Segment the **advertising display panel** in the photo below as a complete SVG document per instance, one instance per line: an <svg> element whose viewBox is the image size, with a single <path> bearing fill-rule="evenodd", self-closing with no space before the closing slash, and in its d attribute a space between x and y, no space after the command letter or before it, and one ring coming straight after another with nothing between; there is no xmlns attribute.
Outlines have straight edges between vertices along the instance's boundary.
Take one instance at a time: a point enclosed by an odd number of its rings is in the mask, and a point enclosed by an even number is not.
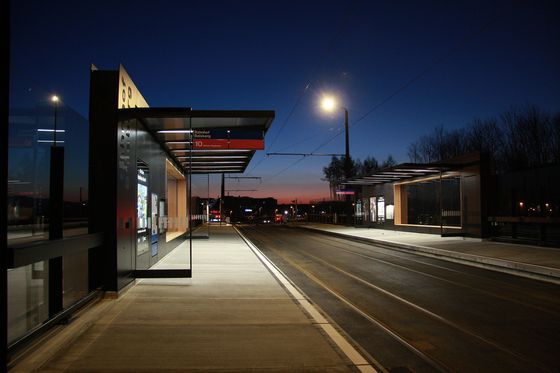
<svg viewBox="0 0 560 373"><path fill-rule="evenodd" d="M389 220L394 220L394 205L386 205L386 219Z"/></svg>
<svg viewBox="0 0 560 373"><path fill-rule="evenodd" d="M370 214L371 222L376 222L377 220L377 201L376 197L370 197Z"/></svg>
<svg viewBox="0 0 560 373"><path fill-rule="evenodd" d="M152 193L151 196L151 255L153 256L157 255L158 251L158 197L156 193Z"/></svg>
<svg viewBox="0 0 560 373"><path fill-rule="evenodd" d="M137 227L140 231L140 229L146 229L147 227L148 208L147 201L147 195L148 193L146 185L138 183L137 190L138 191L137 196Z"/></svg>
<svg viewBox="0 0 560 373"><path fill-rule="evenodd" d="M137 192L137 204L136 208L137 212L137 256L149 250L148 233L149 226L148 197L147 172L142 169L138 169Z"/></svg>
<svg viewBox="0 0 560 373"><path fill-rule="evenodd" d="M377 202L377 213L378 221L380 222L384 222L385 220L385 200L383 196L379 196Z"/></svg>

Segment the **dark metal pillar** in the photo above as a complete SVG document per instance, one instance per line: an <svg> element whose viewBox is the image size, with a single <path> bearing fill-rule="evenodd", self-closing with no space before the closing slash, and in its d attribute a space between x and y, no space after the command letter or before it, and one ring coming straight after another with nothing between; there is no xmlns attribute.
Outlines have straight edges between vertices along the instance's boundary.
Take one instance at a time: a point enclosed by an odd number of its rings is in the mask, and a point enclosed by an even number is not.
<svg viewBox="0 0 560 373"><path fill-rule="evenodd" d="M220 227L221 225L225 215L223 210L224 206L225 186L225 177L223 172L221 175L221 186L220 205Z"/></svg>
<svg viewBox="0 0 560 373"><path fill-rule="evenodd" d="M192 121L192 117L189 117L190 142L191 145L189 149L189 161L188 178L187 189L188 187L187 196L187 202L188 220L189 242L189 261L192 277L192 238L193 240L192 232L193 228L192 225L192 156L193 138Z"/></svg>
<svg viewBox="0 0 560 373"><path fill-rule="evenodd" d="M64 147L51 146L50 173L49 208L49 240L58 240L63 238L63 193L64 171ZM63 300L62 257L58 257L49 260L49 279L48 283L49 287L49 317L52 317L63 309Z"/></svg>
<svg viewBox="0 0 560 373"><path fill-rule="evenodd" d="M51 147L50 162L49 206L49 240L59 240L63 238L63 198L64 176L64 147L57 147L57 120L58 98L53 96L54 109L53 144ZM63 310L63 261L62 257L49 259L48 295L49 293L49 317L52 317Z"/></svg>
<svg viewBox="0 0 560 373"><path fill-rule="evenodd" d="M8 139L9 111L9 69L5 67L2 82L3 82L1 110L3 123L0 127L0 244L0 263L2 272L0 276L0 289L2 290L0 310L1 323L0 328L0 351L0 368L6 369L7 363L7 299L8 295L7 282L7 202ZM10 56L10 12L9 1L3 1L1 6L2 22L3 47L5 58L6 66L9 66Z"/></svg>

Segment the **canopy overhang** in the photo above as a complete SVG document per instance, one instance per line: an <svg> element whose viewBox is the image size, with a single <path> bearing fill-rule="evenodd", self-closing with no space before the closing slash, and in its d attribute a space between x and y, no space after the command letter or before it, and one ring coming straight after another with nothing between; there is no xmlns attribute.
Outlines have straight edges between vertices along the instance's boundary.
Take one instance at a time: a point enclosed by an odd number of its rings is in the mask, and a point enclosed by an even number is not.
<svg viewBox="0 0 560 373"><path fill-rule="evenodd" d="M264 144L264 136L271 124L275 116L275 112L268 110L193 110L189 108L134 108L132 109L119 109L119 120L136 119L140 121L147 130L167 153L174 163L187 173L198 174L221 173L241 173L245 171L256 150L254 144ZM203 133L210 138L217 133L226 138L216 140L196 139L197 133ZM236 133L236 140L230 140L230 133ZM201 148L202 142L209 147Z"/></svg>
<svg viewBox="0 0 560 373"><path fill-rule="evenodd" d="M369 175L345 180L342 184L350 186L353 185L375 185L389 183L395 183L404 181L407 179L415 179L421 177L426 177L438 175L444 172L452 171L458 168L458 164L438 163L421 164L413 163L404 163L378 171Z"/></svg>

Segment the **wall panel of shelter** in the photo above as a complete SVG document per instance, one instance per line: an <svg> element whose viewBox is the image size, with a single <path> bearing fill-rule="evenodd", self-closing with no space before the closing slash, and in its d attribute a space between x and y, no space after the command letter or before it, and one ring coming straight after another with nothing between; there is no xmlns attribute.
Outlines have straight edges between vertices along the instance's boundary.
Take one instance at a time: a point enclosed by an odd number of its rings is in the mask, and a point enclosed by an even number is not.
<svg viewBox="0 0 560 373"><path fill-rule="evenodd" d="M392 229L394 226L396 212L395 207L395 198L392 184L380 184L375 186L366 186L362 187L362 192L360 197L356 201L355 212L356 210L356 225L373 226L380 228L387 228Z"/></svg>
<svg viewBox="0 0 560 373"><path fill-rule="evenodd" d="M132 200L134 194L130 193L124 182L119 183L121 192L118 203L122 204L119 209L119 213L127 215L131 208L136 211L136 224L135 237L130 237L135 242L136 256L131 269L147 269L151 267L179 244L182 235L188 230L187 201L187 181L185 175L174 165L170 162L165 153L144 128L140 121L133 120L136 131L131 137L135 139L135 144L132 156L136 157L136 171L126 170L131 175L136 178L135 183L129 183L136 186L136 204ZM129 229L124 232L131 233Z"/></svg>
<svg viewBox="0 0 560 373"><path fill-rule="evenodd" d="M97 192L92 196L90 216L93 223L93 232L103 232L106 246L96 259L103 273L96 273L95 281L109 291L120 291L136 278L135 270L147 270L184 241L182 235L187 229L187 183L185 175L173 164L165 150L140 120L133 116L121 115L120 110L124 112L131 108L147 108L148 104L122 66L116 71L104 71L93 69L91 75L90 127L92 140L90 144L91 164L91 189Z"/></svg>
<svg viewBox="0 0 560 373"><path fill-rule="evenodd" d="M166 197L167 195L166 205L163 205L164 211L160 211L161 216L161 220L160 224L166 228L166 243L187 232L188 227L187 204L187 184L185 176L168 160L166 160L166 169L167 179Z"/></svg>

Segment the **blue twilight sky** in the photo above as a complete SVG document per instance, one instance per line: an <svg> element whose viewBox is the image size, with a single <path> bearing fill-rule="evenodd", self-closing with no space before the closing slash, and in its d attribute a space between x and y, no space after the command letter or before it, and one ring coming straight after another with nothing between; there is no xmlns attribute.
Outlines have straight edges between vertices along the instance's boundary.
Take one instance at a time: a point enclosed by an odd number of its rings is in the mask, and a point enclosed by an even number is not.
<svg viewBox="0 0 560 373"><path fill-rule="evenodd" d="M256 155L245 174L263 177L262 182L229 180L226 189L258 189L258 192L234 193L261 197L273 196L284 202L296 198L302 201L328 196L328 185L321 180L323 167L330 161L325 157L265 157L265 151L344 153L343 136L338 136L324 147L318 148L343 128L343 112L328 116L319 112L317 102L323 92L335 92L350 112L350 141L352 157L362 159L370 155L381 161L391 154L400 162L407 162L406 150L410 143L440 124L449 129L463 126L476 117L485 118L497 115L512 106L534 104L550 112L560 112L560 6L558 1L249 1L34 1L12 1L11 107L31 107L55 92L69 105L87 118L88 112L89 66L92 62L102 69L115 69L122 63L151 106L188 106L198 109L273 109L277 116L267 136L267 150ZM211 196L218 195L219 180L212 176ZM387 101L391 95L413 79L413 83Z"/></svg>

